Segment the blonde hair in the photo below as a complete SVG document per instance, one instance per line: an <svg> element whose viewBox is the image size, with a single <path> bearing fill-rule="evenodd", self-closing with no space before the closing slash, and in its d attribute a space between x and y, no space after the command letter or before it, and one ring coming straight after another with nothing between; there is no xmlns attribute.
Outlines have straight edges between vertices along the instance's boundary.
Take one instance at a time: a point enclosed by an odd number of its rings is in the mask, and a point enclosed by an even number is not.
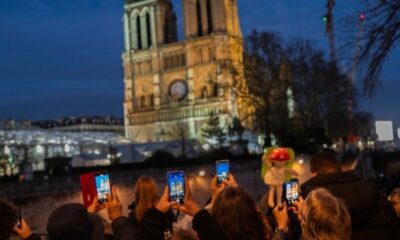
<svg viewBox="0 0 400 240"><path fill-rule="evenodd" d="M143 218L144 215L147 210L153 207L157 204L159 199L158 190L156 183L153 178L146 176L141 176L137 181L135 187L135 198L136 204L135 213L137 222L140 223Z"/></svg>
<svg viewBox="0 0 400 240"><path fill-rule="evenodd" d="M335 197L327 190L323 188L319 188L310 192L304 202L300 213L302 224L302 230L304 239L309 240L315 239L324 240L349 240L351 236L351 219L348 211L343 202Z"/></svg>

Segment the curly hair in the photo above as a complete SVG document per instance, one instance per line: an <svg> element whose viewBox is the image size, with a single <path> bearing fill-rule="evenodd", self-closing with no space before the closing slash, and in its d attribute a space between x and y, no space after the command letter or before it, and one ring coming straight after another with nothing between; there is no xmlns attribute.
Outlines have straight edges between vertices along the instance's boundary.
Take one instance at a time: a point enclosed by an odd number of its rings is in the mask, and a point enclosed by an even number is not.
<svg viewBox="0 0 400 240"><path fill-rule="evenodd" d="M11 204L5 200L1 199L0 200L0 238L1 240L5 239L9 239L9 237L12 231L15 224L16 218L16 213L15 209L12 204Z"/></svg>
<svg viewBox="0 0 400 240"><path fill-rule="evenodd" d="M257 209L254 201L245 191L237 187L228 187L221 192L217 197L211 209L212 214L215 218L223 227L227 235L230 240L265 240L268 235L268 230L267 230L262 217L260 213Z"/></svg>

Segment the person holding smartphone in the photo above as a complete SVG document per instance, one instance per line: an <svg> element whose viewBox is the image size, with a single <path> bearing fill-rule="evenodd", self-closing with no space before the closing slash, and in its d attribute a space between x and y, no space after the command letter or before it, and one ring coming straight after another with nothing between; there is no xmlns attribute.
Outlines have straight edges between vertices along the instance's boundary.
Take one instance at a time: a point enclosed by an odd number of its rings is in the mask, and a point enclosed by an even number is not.
<svg viewBox="0 0 400 240"><path fill-rule="evenodd" d="M334 196L326 188L317 188L309 193L304 201L302 198L294 203L293 211L296 213L301 223L302 231L302 236L306 239L334 239L351 240L351 227L352 225L349 211L344 202ZM336 229L335 231L331 231L328 229Z"/></svg>
<svg viewBox="0 0 400 240"><path fill-rule="evenodd" d="M102 203L99 202L96 195L95 200L92 205L87 208L88 213L95 213L99 211L104 207L106 208L107 214L111 222L111 226L114 234L114 238L112 239L119 240L135 240L136 228L134 224L131 219L123 215L123 208L121 203L119 199L119 196L116 185L111 188L111 193L107 193L106 196L107 200ZM93 238L97 240L101 238Z"/></svg>
<svg viewBox="0 0 400 240"><path fill-rule="evenodd" d="M224 232L222 227L211 215L207 210L201 209L199 205L192 197L189 185L185 178L184 184L185 192L184 199L179 206L176 201L170 199L168 186L166 186L160 199L155 208L148 210L145 214L141 225L135 239L140 240L155 240L164 239L164 236L172 236L172 230L167 227L172 224L169 222L167 212L172 208L185 213L193 217L193 228L197 233L200 240L228 240L227 236Z"/></svg>
<svg viewBox="0 0 400 240"><path fill-rule="evenodd" d="M37 235L33 233L32 232L29 226L24 219L21 219L21 227L19 227L15 225L13 230L23 239L26 240L40 240L41 238Z"/></svg>
<svg viewBox="0 0 400 240"><path fill-rule="evenodd" d="M159 200L159 193L157 185L154 179L150 177L146 176L141 176L136 182L134 189L134 200L128 207L131 211L129 212L129 216L138 228L140 224L146 211L157 204Z"/></svg>
<svg viewBox="0 0 400 240"><path fill-rule="evenodd" d="M209 211L211 211L211 210L213 203L220 192L221 192L227 187L238 187L238 185L235 178L234 177L231 173L229 173L227 179L220 183L219 182L218 177L217 175L212 178L210 186L211 193L211 197L204 208Z"/></svg>
<svg viewBox="0 0 400 240"><path fill-rule="evenodd" d="M4 200L0 200L0 239L9 239L12 233L16 234L25 240L40 240L40 237L32 232L29 226L23 218L18 219L16 208L11 204Z"/></svg>

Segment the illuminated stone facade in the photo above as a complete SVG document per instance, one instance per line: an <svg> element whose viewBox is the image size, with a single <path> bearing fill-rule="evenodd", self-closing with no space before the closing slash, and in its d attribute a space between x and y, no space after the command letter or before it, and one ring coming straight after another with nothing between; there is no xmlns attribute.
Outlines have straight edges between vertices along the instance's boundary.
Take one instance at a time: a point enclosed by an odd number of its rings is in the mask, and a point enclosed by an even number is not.
<svg viewBox="0 0 400 240"><path fill-rule="evenodd" d="M184 23L184 41L177 42L176 16L172 4L169 0L127 0L125 4L124 24L125 40L125 50L123 54L125 93L124 107L125 127L126 137L136 142L154 142L178 139L182 138L201 139L201 129L207 120L211 112L219 114L221 126L227 127L233 117L238 116L241 120L246 114L246 109L231 89L233 81L243 81L243 67L242 63L243 41L239 23L236 0L182 0Z"/></svg>

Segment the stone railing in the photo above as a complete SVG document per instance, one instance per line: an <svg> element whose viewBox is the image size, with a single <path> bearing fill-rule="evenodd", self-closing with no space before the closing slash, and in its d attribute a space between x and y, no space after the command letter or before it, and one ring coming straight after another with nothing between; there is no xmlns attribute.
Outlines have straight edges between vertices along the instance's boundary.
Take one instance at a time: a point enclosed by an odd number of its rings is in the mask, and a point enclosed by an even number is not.
<svg viewBox="0 0 400 240"><path fill-rule="evenodd" d="M172 108L170 104L167 108L167 106L162 106L161 110L157 111L138 113L140 114L134 114L129 117L130 124L135 125L145 124L150 123L162 121L169 121L185 119L193 118L208 117L212 111L217 114L224 114L228 112L227 105L223 102L216 102L214 103L209 103L206 105L187 105L187 107L180 106L179 108Z"/></svg>
<svg viewBox="0 0 400 240"><path fill-rule="evenodd" d="M22 215L28 222L34 232L45 233L47 220L52 211L64 204L69 203L81 203L82 199L80 191L79 176L71 176L62 178L46 180L37 180L30 182L0 184L0 197L4 197L13 201L22 209ZM166 175L169 170L184 170L186 175L189 179L189 183L191 187L192 195L202 206L210 196L209 184L212 177L215 173L215 164L211 163L209 164L173 168L145 169L110 173L112 183L117 186L119 198L123 206L123 212L125 216L129 213L128 206L134 199L134 185L136 181L140 176L145 175L153 177L157 183L159 191L162 191L166 183ZM247 161L231 162L231 170L240 186L244 188L256 201L266 192L266 188L260 176L260 161L255 159ZM108 222L107 214L104 210L98 214ZM205 170L205 176L198 176L201 170Z"/></svg>
<svg viewBox="0 0 400 240"><path fill-rule="evenodd" d="M32 181L20 182L0 183L0 197L4 197L8 199L13 199L36 198L49 195L75 193L80 192L80 185L79 176L69 176L67 177L63 177L48 179L37 179ZM260 161L248 161L231 162L231 171L236 174L236 177L239 182L246 182L246 187L255 198L259 196L258 190L252 188L255 187L264 185L259 176L260 166ZM163 168L155 169L145 169L126 171L110 172L111 181L113 184L120 185L132 186L140 176L145 175L153 177L157 182L159 186L165 185L166 181L166 173L172 168ZM208 178L215 174L215 164L205 164L201 165L178 167L186 172L187 177L192 178L198 175L199 171L204 170Z"/></svg>

